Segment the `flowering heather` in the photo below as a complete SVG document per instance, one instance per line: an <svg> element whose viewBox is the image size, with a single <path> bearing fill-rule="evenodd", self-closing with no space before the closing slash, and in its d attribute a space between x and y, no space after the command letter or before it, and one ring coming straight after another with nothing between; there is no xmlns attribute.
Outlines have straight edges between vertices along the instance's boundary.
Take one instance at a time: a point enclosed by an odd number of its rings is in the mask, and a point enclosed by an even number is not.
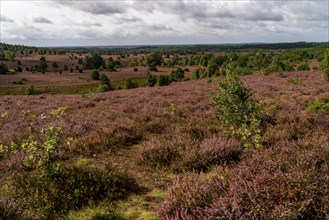
<svg viewBox="0 0 329 220"><path fill-rule="evenodd" d="M152 196L145 196L145 200L157 203L142 208L158 213L159 219L328 219L329 207L329 175L329 116L315 111L309 111L308 105L316 100L323 100L329 97L329 85L323 78L322 72L305 71L275 74L267 76L255 74L241 77L243 84L252 90L255 99L270 102L276 106L273 117L266 119L267 129L260 141L262 147L257 151L242 150L240 141L225 138L219 127L208 92L216 90L216 82L207 82L207 79L174 83L165 87L142 88L108 92L99 94L69 95L0 96L0 114L8 112L10 117L0 119L0 143L7 143L13 140L18 142L26 136L27 124L18 116L22 113L16 103L21 100L25 109L29 109L39 117L61 106L68 106L64 120L60 122L66 136L73 137L77 140L66 155L59 155L58 162L65 167L72 167L77 159L85 157L92 161L92 166L97 167L105 161L113 162L115 169L124 170L137 181L139 185L147 188L139 194L145 195L155 188L165 191L164 199L155 200ZM15 165L22 155L17 154L9 158L0 159L0 168L3 174L0 187L4 188L6 182L14 179L12 175L23 172ZM0 209L12 214L18 206L19 212L25 213L23 200L12 201L0 192ZM44 118L38 126L42 127L56 123L50 118ZM297 79L299 83L294 85L290 79Z"/></svg>

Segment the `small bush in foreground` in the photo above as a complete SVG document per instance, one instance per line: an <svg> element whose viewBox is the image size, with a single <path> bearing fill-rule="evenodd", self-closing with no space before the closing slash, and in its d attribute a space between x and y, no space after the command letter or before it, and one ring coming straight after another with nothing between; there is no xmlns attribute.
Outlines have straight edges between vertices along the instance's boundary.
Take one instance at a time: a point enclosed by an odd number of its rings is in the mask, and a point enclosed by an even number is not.
<svg viewBox="0 0 329 220"><path fill-rule="evenodd" d="M129 192L137 188L135 183L132 179L128 178L126 174L120 173L110 166L107 166L104 170L100 169L84 167L61 168L40 176L38 172L22 174L18 176L14 184L16 189L15 196L16 199L22 199L25 201L27 209L39 218L46 219L65 214L70 210L78 209L91 203L95 203L105 199L109 201L122 198Z"/></svg>
<svg viewBox="0 0 329 220"><path fill-rule="evenodd" d="M159 210L159 215L164 219L173 219L177 220L182 219L189 219L193 220L204 219L209 219L203 214L208 205L212 203L223 195L227 189L227 183L226 176L225 172L222 171L217 174L206 174L188 173L179 175L174 181L171 185L167 192L167 195Z"/></svg>
<svg viewBox="0 0 329 220"><path fill-rule="evenodd" d="M26 124L28 126L27 130L28 134L29 134L27 138L19 142L12 141L8 144L4 144L0 142L0 152L1 157L8 158L17 155L23 155L21 163L25 168L34 169L38 169L48 173L48 170L56 169L57 166L55 162L59 152L64 150L64 153L73 141L73 137L64 138L64 135L62 127L58 125L51 125L40 128L36 127L40 121L48 117L52 117L58 119L62 117L67 107L60 107L57 109L52 111L49 115L43 114L38 117L29 110L24 109L20 101L18 104L21 110L21 114L22 119Z"/></svg>
<svg viewBox="0 0 329 220"><path fill-rule="evenodd" d="M218 83L218 90L217 94L209 94L213 101L220 127L225 134L241 139L243 141L246 148L259 148L261 136L263 132L262 124L263 122L262 116L265 112L262 106L253 99L251 91L244 87L238 76L229 72L225 79Z"/></svg>

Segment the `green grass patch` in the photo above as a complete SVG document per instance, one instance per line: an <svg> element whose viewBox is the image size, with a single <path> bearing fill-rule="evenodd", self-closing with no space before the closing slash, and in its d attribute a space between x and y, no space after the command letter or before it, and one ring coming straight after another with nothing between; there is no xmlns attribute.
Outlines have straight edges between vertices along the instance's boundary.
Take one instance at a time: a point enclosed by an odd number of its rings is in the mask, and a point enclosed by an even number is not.
<svg viewBox="0 0 329 220"><path fill-rule="evenodd" d="M299 85L301 81L298 77L295 77L290 79L289 78L288 82L294 85Z"/></svg>
<svg viewBox="0 0 329 220"><path fill-rule="evenodd" d="M76 85L64 86L60 86L38 87L38 94L85 94L98 92L97 91L99 84L92 83L94 84ZM23 86L21 87L2 87L0 90L0 96L11 95L26 95L26 89L29 87ZM112 84L114 88L125 88L125 80L120 80L118 81L114 81ZM138 87L145 87L147 84L147 79L143 78L144 79L133 79L134 82L137 83Z"/></svg>
<svg viewBox="0 0 329 220"><path fill-rule="evenodd" d="M317 113L321 113L327 115L329 115L329 98L325 99L319 100L316 100L310 103L309 104L307 110L308 108L308 111Z"/></svg>

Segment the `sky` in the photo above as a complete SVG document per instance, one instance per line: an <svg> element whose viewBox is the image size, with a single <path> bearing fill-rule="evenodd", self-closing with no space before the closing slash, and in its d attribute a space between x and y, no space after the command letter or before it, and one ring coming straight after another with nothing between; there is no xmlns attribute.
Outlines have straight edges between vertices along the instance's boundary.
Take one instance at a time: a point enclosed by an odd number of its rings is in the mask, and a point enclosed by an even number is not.
<svg viewBox="0 0 329 220"><path fill-rule="evenodd" d="M261 42L265 43L305 41L314 42L329 41L329 0L315 0L311 1L297 0L284 1L276 0L271 1L253 0L209 0L205 1L183 0L165 0L161 1L143 0L128 1L120 0L32 0L0 0L1 13L0 22L0 41L12 44L21 44L33 46L86 46L109 45L147 45L170 44L212 44L235 43L250 43Z"/></svg>

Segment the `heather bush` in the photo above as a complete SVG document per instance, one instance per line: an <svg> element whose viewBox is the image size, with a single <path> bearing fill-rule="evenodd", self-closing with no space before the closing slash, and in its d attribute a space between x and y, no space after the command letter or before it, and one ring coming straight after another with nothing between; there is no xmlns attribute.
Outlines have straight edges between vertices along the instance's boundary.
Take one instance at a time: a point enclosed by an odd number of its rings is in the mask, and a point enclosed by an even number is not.
<svg viewBox="0 0 329 220"><path fill-rule="evenodd" d="M225 170L218 170L212 173L208 174L200 173L201 174L193 173L187 173L179 175L171 184L170 188L167 191L165 199L160 208L158 212L162 219L176 219L174 220L185 219L195 220L202 219L207 219L205 215L205 211L206 207L213 203L216 199L220 198L224 194L228 187L227 174Z"/></svg>
<svg viewBox="0 0 329 220"><path fill-rule="evenodd" d="M205 171L215 165L229 165L232 163L239 161L241 156L242 152L241 144L235 140L222 138L209 138L204 140L201 144L194 147L185 152L181 163L183 169L188 170L200 170Z"/></svg>
<svg viewBox="0 0 329 220"><path fill-rule="evenodd" d="M226 78L218 83L218 90L217 94L209 94L213 101L215 109L217 113L217 118L219 122L219 125L224 133L229 136L237 137L243 141L246 148L260 148L260 140L263 133L263 120L262 116L266 113L262 105L254 100L252 92L244 87L238 76L234 73L230 72L226 70L227 74Z"/></svg>
<svg viewBox="0 0 329 220"><path fill-rule="evenodd" d="M128 194L128 193L137 189L136 183L124 173L119 172L108 164L104 169L87 167L86 166L72 167L64 167L53 170L53 172L41 175L40 173L36 172L23 173L23 174L17 176L14 185L16 189L14 196L17 200L23 199L27 210L33 215L41 219L47 219L66 214L70 210L75 210L92 203L97 203L97 202L105 199L109 201L122 198Z"/></svg>
<svg viewBox="0 0 329 220"><path fill-rule="evenodd" d="M173 163L179 161L181 158L180 151L181 153L182 149L186 149L185 143L178 141L180 140L165 139L161 140L157 139L151 139L150 141L146 141L142 142L142 146L139 153L139 161L144 164L151 166L169 166Z"/></svg>
<svg viewBox="0 0 329 220"><path fill-rule="evenodd" d="M136 128L138 127L119 126L114 127L98 129L85 136L78 139L73 147L77 151L85 155L89 156L94 154L103 152L105 150L111 150L116 149L119 147L127 147L132 146L141 142L144 137L143 130Z"/></svg>
<svg viewBox="0 0 329 220"><path fill-rule="evenodd" d="M257 152L253 155L249 155L240 163L228 172L224 174L215 173L210 177L206 174L187 174L179 176L167 190L167 195L160 209L159 214L164 219L325 219L327 214L328 207L328 186L329 158L328 143L324 142L316 146L310 145L306 141L302 144L294 144L291 142L287 142L262 152Z"/></svg>

